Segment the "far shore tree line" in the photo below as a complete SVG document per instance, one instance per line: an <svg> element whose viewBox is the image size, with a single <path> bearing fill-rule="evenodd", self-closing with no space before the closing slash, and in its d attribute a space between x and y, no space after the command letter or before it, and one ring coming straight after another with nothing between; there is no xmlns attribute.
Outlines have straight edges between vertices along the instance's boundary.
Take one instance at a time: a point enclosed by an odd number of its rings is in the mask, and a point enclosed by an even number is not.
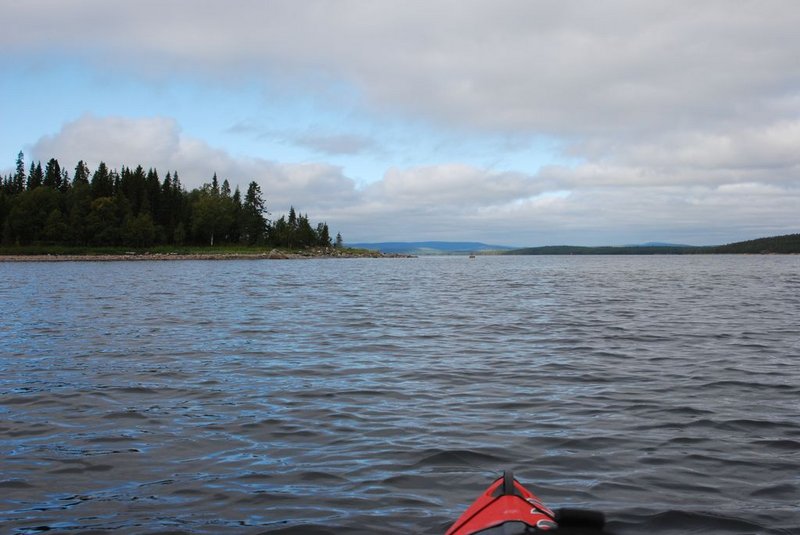
<svg viewBox="0 0 800 535"><path fill-rule="evenodd" d="M257 182L251 181L243 197L237 186L233 192L227 179L220 183L216 175L201 187L188 191L182 185L177 171L169 172L162 179L156 169L122 167L120 172L101 162L93 172L82 160L78 162L71 177L54 157L43 168L41 162L31 163L26 173L24 154L19 152L15 172L0 178L0 242L4 245L54 245L147 247L155 245L198 245L213 246L223 244L296 248L342 246L341 234L331 239L327 223L311 224L307 215L298 214L292 206L287 215L271 222L261 189Z"/></svg>

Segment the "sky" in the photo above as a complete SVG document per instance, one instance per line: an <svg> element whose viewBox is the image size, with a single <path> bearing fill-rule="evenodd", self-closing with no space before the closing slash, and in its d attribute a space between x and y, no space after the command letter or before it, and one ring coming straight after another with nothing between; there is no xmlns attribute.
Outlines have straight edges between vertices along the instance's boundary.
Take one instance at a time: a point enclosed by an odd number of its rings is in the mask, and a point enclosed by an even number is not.
<svg viewBox="0 0 800 535"><path fill-rule="evenodd" d="M325 221L348 242L448 240L519 246L632 244L655 241L706 246L800 231L800 6L793 0L607 0L397 0L285 0L0 0L0 174L12 173L19 150L27 163L55 158L70 171L79 162L158 169L161 176L175 169L189 190L210 181L214 173L245 190L252 179L260 184L272 219L286 213L291 205L315 222Z"/></svg>

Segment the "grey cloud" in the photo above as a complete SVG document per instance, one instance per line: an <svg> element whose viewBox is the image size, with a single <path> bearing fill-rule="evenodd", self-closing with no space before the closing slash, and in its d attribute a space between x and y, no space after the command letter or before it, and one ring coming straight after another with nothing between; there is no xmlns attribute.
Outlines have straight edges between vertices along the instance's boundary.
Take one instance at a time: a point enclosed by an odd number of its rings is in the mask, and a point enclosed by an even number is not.
<svg viewBox="0 0 800 535"><path fill-rule="evenodd" d="M241 120L236 122L226 129L225 132L230 134L259 137L263 135L264 129L258 125L248 120Z"/></svg>
<svg viewBox="0 0 800 535"><path fill-rule="evenodd" d="M92 59L126 59L141 69L180 69L182 64L220 80L220 72L246 72L301 85L305 91L325 93L326 81L350 84L363 96L365 105L471 127L544 132L559 135L637 135L658 130L770 120L796 110L796 60L800 46L800 12L791 0L733 3L721 0L686 5L665 0L643 3L634 0L557 2L475 1L373 3L319 0L302 3L193 1L110 3L100 0L68 3L53 1L6 3L0 10L3 20L15 20L0 37L5 49L17 52L45 47L45 43Z"/></svg>
<svg viewBox="0 0 800 535"><path fill-rule="evenodd" d="M225 130L226 133L250 137L257 139L273 139L280 142L306 148L323 155L333 156L342 155L355 155L367 152L374 152L380 150L378 144L374 139L357 134L339 133L331 133L323 131L307 131L303 132L275 130L243 119L233 124Z"/></svg>
<svg viewBox="0 0 800 535"><path fill-rule="evenodd" d="M392 168L387 171L382 180L368 188L371 194L397 203L412 203L417 207L430 206L435 209L452 204L460 206L481 206L505 203L520 198L525 198L540 192L540 186L531 177L518 173L498 173L461 164L444 164L440 165L400 169Z"/></svg>
<svg viewBox="0 0 800 535"><path fill-rule="evenodd" d="M327 155L354 155L376 149L376 145L373 140L362 136L347 134L329 134L331 135L306 133L290 139L293 143L313 150L319 153Z"/></svg>

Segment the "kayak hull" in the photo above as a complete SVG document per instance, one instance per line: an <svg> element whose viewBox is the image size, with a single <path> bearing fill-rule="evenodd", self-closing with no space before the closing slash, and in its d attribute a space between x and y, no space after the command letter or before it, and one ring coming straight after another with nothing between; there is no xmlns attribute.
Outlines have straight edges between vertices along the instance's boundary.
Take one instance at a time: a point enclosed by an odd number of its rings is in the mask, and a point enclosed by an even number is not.
<svg viewBox="0 0 800 535"><path fill-rule="evenodd" d="M513 474L507 471L503 476L492 483L473 503L448 530L445 535L469 535L503 533L502 526L509 524L516 524L523 530L505 530L519 533L524 532L525 527L532 528L542 532L557 528L555 513L545 506L537 496L514 479Z"/></svg>

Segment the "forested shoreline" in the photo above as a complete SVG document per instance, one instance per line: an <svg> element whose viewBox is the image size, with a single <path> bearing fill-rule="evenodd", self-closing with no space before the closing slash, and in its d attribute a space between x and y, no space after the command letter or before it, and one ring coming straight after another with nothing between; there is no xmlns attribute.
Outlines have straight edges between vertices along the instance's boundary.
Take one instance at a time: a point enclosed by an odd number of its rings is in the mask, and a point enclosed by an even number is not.
<svg viewBox="0 0 800 535"><path fill-rule="evenodd" d="M3 246L80 246L97 247L120 246L139 248L163 245L178 246L202 246L237 245L294 248L342 246L342 235L331 238L327 222L312 226L307 214L298 214L292 206L287 215L271 222L261 188L257 182L251 181L243 197L237 185L233 192L227 179L220 183L216 174L203 186L188 191L183 187L177 171L167 172L163 179L154 167L145 171L142 165L132 168L124 166L118 171L101 162L93 171L81 160L71 174L53 157L42 167L40 160L26 168L22 151L17 156L15 172L2 178L0 185L0 242Z"/></svg>
<svg viewBox="0 0 800 535"><path fill-rule="evenodd" d="M800 254L800 234L788 234L732 243L724 245L708 246L692 246L676 245L654 246L601 246L597 247L577 246L546 246L516 249L499 253L506 255L661 255L666 254L673 255L696 254Z"/></svg>

